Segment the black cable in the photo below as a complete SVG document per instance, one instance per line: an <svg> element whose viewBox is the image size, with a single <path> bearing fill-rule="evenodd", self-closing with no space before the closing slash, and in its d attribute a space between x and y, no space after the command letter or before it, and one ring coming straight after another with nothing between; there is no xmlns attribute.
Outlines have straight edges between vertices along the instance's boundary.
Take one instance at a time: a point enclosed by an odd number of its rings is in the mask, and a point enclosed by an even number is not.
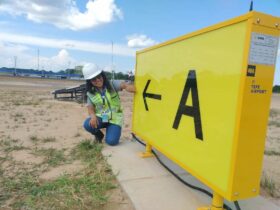
<svg viewBox="0 0 280 210"><path fill-rule="evenodd" d="M158 156L154 150L152 150L152 152L155 156L156 158L162 166L166 169L174 176L180 181L187 186L191 188L199 191L207 195L212 198L213 196L213 194L208 191L204 189L190 184L184 180L168 167L162 161ZM142 141L138 139L134 133L131 133L132 136L136 141L144 146L146 146L146 144L142 142ZM234 204L237 210L241 210L240 205L239 207L238 201L234 201ZM224 204L223 208L225 208L227 210L232 210L228 205Z"/></svg>
<svg viewBox="0 0 280 210"><path fill-rule="evenodd" d="M234 204L237 210L241 210L240 206L239 205L238 201L234 201Z"/></svg>

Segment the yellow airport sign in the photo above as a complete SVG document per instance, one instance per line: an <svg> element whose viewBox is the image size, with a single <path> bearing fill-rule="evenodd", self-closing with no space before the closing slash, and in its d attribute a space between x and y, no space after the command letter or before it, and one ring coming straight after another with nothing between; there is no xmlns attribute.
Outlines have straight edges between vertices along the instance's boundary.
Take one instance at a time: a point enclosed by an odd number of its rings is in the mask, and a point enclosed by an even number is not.
<svg viewBox="0 0 280 210"><path fill-rule="evenodd" d="M133 132L200 180L220 195L230 201L252 197L258 195L261 174L262 164L274 73L280 32L280 19L264 14L256 12L251 12L247 14L230 20L137 52L136 73L135 83L137 91L134 99L133 122Z"/></svg>

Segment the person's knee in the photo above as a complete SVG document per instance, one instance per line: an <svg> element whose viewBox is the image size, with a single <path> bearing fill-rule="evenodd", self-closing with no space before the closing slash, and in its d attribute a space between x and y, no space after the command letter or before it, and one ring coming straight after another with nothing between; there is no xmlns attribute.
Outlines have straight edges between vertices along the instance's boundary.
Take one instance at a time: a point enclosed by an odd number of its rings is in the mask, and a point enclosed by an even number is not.
<svg viewBox="0 0 280 210"><path fill-rule="evenodd" d="M88 118L84 121L83 125L84 129L88 131L89 131L89 124L90 118Z"/></svg>
<svg viewBox="0 0 280 210"><path fill-rule="evenodd" d="M118 144L119 144L119 142L121 134L121 127L117 125L111 124L107 127L106 136L105 140L108 145L114 146Z"/></svg>

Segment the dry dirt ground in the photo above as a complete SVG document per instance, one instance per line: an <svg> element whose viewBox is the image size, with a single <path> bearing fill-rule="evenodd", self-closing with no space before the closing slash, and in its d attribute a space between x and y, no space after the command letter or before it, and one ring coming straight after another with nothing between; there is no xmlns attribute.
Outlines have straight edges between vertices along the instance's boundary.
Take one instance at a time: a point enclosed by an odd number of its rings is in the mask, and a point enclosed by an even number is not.
<svg viewBox="0 0 280 210"><path fill-rule="evenodd" d="M261 190L261 194L269 199L279 206L280 206L280 94L273 94L272 98L269 121L268 125L266 142L265 147L265 152L263 164L263 171L261 183L262 188Z"/></svg>
<svg viewBox="0 0 280 210"><path fill-rule="evenodd" d="M72 102L54 100L51 91L56 89L80 85L83 81L74 81L8 77L0 76L0 201L0 209L94 209L117 210L129 210L134 209L126 194L122 191L105 160L100 156L101 152L98 146L93 148L90 144L91 137L84 131L82 124L87 115L86 109L84 105ZM127 119L131 118L132 96L121 94L123 103L127 108ZM125 122L122 139L129 138L130 122ZM89 159L94 152L98 154L94 161ZM67 185L72 187L68 190ZM105 197L109 197L106 202Z"/></svg>
<svg viewBox="0 0 280 210"><path fill-rule="evenodd" d="M87 166L93 167L92 161L78 155L77 151L82 148L84 153L91 152L88 148L93 149L88 145L90 136L82 129L82 124L87 115L86 109L84 105L72 102L54 100L51 91L56 89L80 85L83 81L74 81L11 77L0 76L0 178L0 209L70 209L91 209L126 210L134 209L131 202L118 185L110 169L106 164L106 160L99 158L97 168L106 178L99 187L103 189L107 201L103 200L104 195L95 194L96 202L92 203L87 199L83 200L80 196L87 196L95 191L76 192L77 188L85 189L81 176L89 177L93 172ZM280 95L273 95L268 128L261 185L262 187L261 194L280 206ZM121 140L130 139L133 94L121 92L120 95L124 109L125 117ZM61 183L76 184L71 188L73 193L69 196L56 189L61 187ZM45 206L55 199L52 206ZM93 151L97 152L101 149L95 147ZM60 195L52 197L51 192ZM60 203L63 198L65 203ZM71 200L76 201L71 204Z"/></svg>

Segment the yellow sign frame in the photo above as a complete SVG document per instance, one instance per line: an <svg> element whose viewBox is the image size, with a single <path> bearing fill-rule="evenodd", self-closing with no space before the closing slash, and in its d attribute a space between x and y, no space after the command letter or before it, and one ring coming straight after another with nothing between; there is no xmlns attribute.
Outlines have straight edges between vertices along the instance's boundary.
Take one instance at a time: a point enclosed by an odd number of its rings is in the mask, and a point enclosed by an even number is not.
<svg viewBox="0 0 280 210"><path fill-rule="evenodd" d="M280 19L275 17L257 12L249 12L248 14L232 19L137 52L135 83L137 91L134 98L133 117L133 132L193 175L216 192L230 201L252 197L258 195L267 123L269 112L275 64L273 55L268 55L268 61L262 58L264 54L258 51L267 50L253 43L253 37L275 40L280 34ZM200 99L197 105L195 95ZM225 103L227 107L221 106L221 101ZM223 72L221 66L227 67ZM192 83L194 77L196 84ZM216 58L222 58L221 62ZM225 123L220 123L223 119ZM207 92L208 88L211 92Z"/></svg>

